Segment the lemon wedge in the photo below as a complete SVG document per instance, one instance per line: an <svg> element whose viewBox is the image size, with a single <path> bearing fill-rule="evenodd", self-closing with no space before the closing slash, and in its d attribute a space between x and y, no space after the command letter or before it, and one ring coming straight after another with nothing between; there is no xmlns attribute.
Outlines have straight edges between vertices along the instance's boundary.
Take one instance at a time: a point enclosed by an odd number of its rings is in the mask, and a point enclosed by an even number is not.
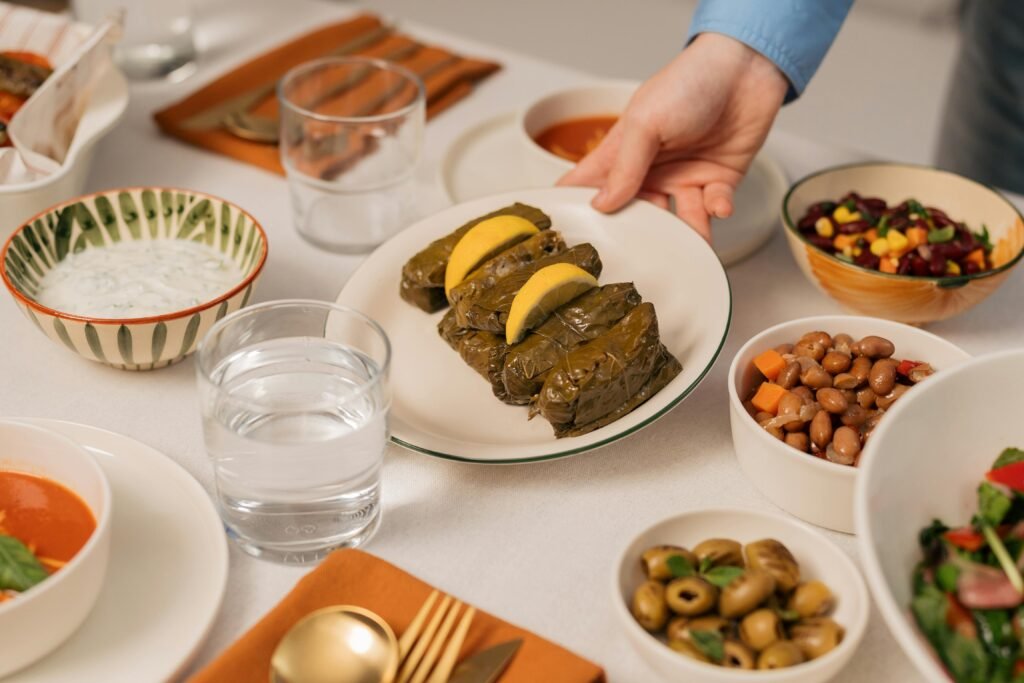
<svg viewBox="0 0 1024 683"><path fill-rule="evenodd" d="M539 232L537 226L522 217L511 215L500 215L480 222L472 228L458 241L451 254L445 273L445 291L446 295L480 265L499 253Z"/></svg>
<svg viewBox="0 0 1024 683"><path fill-rule="evenodd" d="M506 324L506 340L509 345L518 343L527 332L545 320L552 311L598 285L597 278L576 265L565 263L559 263L542 268L532 275L514 297Z"/></svg>

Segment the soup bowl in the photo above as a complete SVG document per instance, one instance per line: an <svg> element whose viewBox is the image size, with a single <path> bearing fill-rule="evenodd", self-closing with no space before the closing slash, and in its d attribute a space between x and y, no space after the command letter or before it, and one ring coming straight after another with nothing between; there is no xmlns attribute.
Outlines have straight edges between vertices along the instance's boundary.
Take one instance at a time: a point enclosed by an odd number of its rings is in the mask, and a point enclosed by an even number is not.
<svg viewBox="0 0 1024 683"><path fill-rule="evenodd" d="M248 304L267 257L267 238L261 226L250 214L230 202L201 192L159 187L140 187L109 190L63 202L26 221L12 234L0 252L0 271L4 284L25 316L51 341L90 360L127 370L148 370L167 366L194 352L198 340L218 320ZM141 317L96 317L52 309L39 301L42 278L71 255L129 242L154 242L163 240L179 240L205 245L237 266L240 275L226 290L194 306Z"/></svg>
<svg viewBox="0 0 1024 683"><path fill-rule="evenodd" d="M949 318L965 311L991 295L1007 278L1024 253L1024 218L1009 200L994 189L954 173L929 167L894 163L867 162L829 168L812 174L795 183L783 200L782 217L789 246L800 269L813 284L851 311L912 324L922 324ZM994 269L974 274L940 277L888 274L849 263L812 245L798 230L797 225L812 204L827 200L835 200L851 191L885 200L890 206L910 198L945 211L952 220L965 222L975 232L987 226L994 249L991 254Z"/></svg>
<svg viewBox="0 0 1024 683"><path fill-rule="evenodd" d="M754 336L736 353L729 371L730 426L737 459L746 477L772 502L793 515L819 526L847 533L853 532L853 495L859 468L831 462L800 451L776 439L761 427L745 409L743 403L763 377L753 365L754 358L762 352L784 343L795 343L804 333L821 330L833 335L844 332L858 339L872 334L885 337L895 344L895 357L924 361L933 365L937 373L906 394L911 396L944 372L968 360L969 354L955 345L931 333L906 325L876 318L837 315L809 317L781 323ZM886 414L879 424L883 425L892 417Z"/></svg>
<svg viewBox="0 0 1024 683"><path fill-rule="evenodd" d="M11 421L0 421L0 472L7 470L40 476L60 484L74 493L89 507L96 521L96 528L86 543L70 561L55 573L12 599L0 603L0 641L3 645L3 655L0 659L0 677L31 664L58 647L83 623L99 596L107 569L111 535L111 491L105 475L97 462L84 448L64 437L40 428Z"/></svg>

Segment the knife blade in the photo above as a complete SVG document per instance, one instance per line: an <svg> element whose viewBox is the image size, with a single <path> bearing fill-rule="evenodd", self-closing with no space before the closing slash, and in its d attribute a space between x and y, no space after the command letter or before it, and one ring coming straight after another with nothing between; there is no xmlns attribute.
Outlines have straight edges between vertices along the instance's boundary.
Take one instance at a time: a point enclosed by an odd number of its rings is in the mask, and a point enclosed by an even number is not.
<svg viewBox="0 0 1024 683"><path fill-rule="evenodd" d="M447 683L495 683L503 673L522 644L522 638L499 644L472 656L457 666Z"/></svg>

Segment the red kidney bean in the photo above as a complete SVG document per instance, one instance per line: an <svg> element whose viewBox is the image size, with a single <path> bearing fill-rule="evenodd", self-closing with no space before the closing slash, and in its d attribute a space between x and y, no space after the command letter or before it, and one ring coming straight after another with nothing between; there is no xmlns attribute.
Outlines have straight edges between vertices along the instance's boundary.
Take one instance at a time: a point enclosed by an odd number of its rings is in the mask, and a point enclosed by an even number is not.
<svg viewBox="0 0 1024 683"><path fill-rule="evenodd" d="M871 224L865 220L857 220L839 224L835 228L841 234L849 235L852 234L862 233L871 228Z"/></svg>

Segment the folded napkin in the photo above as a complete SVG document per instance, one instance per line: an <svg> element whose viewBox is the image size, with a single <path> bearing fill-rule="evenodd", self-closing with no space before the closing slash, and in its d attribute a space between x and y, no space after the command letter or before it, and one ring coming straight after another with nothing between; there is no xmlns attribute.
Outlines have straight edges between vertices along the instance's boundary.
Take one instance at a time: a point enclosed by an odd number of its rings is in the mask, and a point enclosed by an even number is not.
<svg viewBox="0 0 1024 683"><path fill-rule="evenodd" d="M269 678L269 663L274 648L289 628L307 614L319 608L337 604L351 604L369 609L380 615L400 637L432 590L431 586L378 558L358 550L341 550L333 553L316 569L299 581L295 588L259 622L208 666L190 679L190 683L265 683ZM458 660L494 645L518 638L523 638L523 644L499 683L537 683L541 681L557 681L561 683L599 683L605 680L601 668L540 637L478 610Z"/></svg>
<svg viewBox="0 0 1024 683"><path fill-rule="evenodd" d="M328 26L295 39L244 64L207 85L185 99L155 113L156 122L166 133L191 143L283 175L276 146L243 140L219 128L196 130L187 126L187 120L226 101L278 80L294 66L327 55L341 46L372 34L381 36L351 54L388 59L410 69L423 79L427 98L427 115L429 119L471 93L476 83L497 71L501 67L496 63L464 57L442 48L423 44L406 35L382 30L384 23L378 16L364 14L344 22ZM252 108L253 113L263 115L277 114L276 93Z"/></svg>

